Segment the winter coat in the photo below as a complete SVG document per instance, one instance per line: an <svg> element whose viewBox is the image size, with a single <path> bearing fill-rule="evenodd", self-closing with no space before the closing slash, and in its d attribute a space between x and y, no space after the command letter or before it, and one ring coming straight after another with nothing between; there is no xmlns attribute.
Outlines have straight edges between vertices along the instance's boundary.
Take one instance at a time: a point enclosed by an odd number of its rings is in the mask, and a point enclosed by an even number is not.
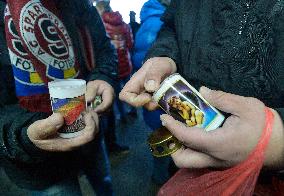
<svg viewBox="0 0 284 196"><path fill-rule="evenodd" d="M274 0L268 1L264 0L256 1L241 1L227 0L223 1L215 0L173 0L170 6L162 17L164 24L159 33L158 37L147 55L146 59L154 57L168 57L174 60L177 66L178 72L192 85L198 90L201 86L206 86L212 89L219 90L247 97L254 97L264 102L266 106L276 109L283 120L284 116L284 57L283 53L284 49L284 5L283 1ZM283 177L283 171L280 175Z"/></svg>
<svg viewBox="0 0 284 196"><path fill-rule="evenodd" d="M106 12L102 14L102 18L107 32L113 44L117 51L118 57L118 77L121 78L125 78L131 74L132 70L132 64L131 60L130 51L132 49L133 45L133 38L131 30L129 26L125 23L124 22L120 13L118 12Z"/></svg>

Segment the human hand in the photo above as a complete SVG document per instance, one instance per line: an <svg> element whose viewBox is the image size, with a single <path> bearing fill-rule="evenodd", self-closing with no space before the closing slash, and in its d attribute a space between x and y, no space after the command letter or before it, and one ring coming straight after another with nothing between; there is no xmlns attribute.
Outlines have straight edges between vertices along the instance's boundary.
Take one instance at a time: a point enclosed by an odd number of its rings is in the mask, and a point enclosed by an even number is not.
<svg viewBox="0 0 284 196"><path fill-rule="evenodd" d="M173 60L167 57L156 57L150 59L144 63L144 65L134 74L130 80L124 87L120 93L119 96L120 99L135 107L145 106L147 109L152 110L156 108L157 104L152 101L152 97L150 94L159 89L161 81L170 75L176 72L176 65Z"/></svg>
<svg viewBox="0 0 284 196"><path fill-rule="evenodd" d="M101 113L106 111L112 105L114 98L114 90L111 85L104 81L100 80L96 80L88 82L87 86L86 99L87 103L94 101L96 96L101 96L102 98L102 103L95 108L94 111L97 113Z"/></svg>
<svg viewBox="0 0 284 196"><path fill-rule="evenodd" d="M71 151L93 140L99 129L99 120L97 115L94 111L90 111L85 113L83 117L86 127L82 130L82 134L74 138L68 139L64 139L59 136L57 131L63 126L64 122L63 116L61 114L57 113L52 114L51 116L45 119L37 121L32 124L28 127L27 133L29 138L34 145L39 148L46 151L57 152L62 152Z"/></svg>
<svg viewBox="0 0 284 196"><path fill-rule="evenodd" d="M226 93L219 91L213 91L202 86L200 92L209 103L222 111L223 111L232 115L226 120L222 127L210 132L206 132L202 129L194 127L187 127L182 123L173 119L171 116L166 115L162 115L161 119L163 123L174 136L183 143L185 147L179 150L175 153L172 156L177 166L183 168L195 168L218 167L228 167L233 166L247 159L248 155L254 150L259 140L265 125L265 107L262 102L254 98L244 97ZM265 153L265 158L264 165L270 168L284 168L284 134L282 121L277 113L273 109L274 116L275 116L271 138Z"/></svg>

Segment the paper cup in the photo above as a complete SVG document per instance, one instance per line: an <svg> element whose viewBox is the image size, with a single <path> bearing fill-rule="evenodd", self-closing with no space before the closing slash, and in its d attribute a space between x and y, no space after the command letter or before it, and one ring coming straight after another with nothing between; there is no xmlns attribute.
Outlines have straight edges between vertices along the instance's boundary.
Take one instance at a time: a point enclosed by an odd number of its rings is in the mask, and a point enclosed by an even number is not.
<svg viewBox="0 0 284 196"><path fill-rule="evenodd" d="M49 92L50 96L52 109L54 113L60 113L63 115L65 123L63 127L59 131L60 137L65 138L70 138L75 137L81 134L81 132L86 126L84 122L83 117L81 113L86 110L86 103L85 99L86 89L86 81L78 79L65 79L63 80L59 80L53 81L48 83Z"/></svg>
<svg viewBox="0 0 284 196"><path fill-rule="evenodd" d="M207 102L196 89L189 84L185 79L178 74L173 74L164 80L159 89L154 93L153 98L166 113L170 115L177 120L178 120L190 127L198 127L202 128L206 131L210 131L215 129L219 127L223 122L225 118L221 113Z"/></svg>

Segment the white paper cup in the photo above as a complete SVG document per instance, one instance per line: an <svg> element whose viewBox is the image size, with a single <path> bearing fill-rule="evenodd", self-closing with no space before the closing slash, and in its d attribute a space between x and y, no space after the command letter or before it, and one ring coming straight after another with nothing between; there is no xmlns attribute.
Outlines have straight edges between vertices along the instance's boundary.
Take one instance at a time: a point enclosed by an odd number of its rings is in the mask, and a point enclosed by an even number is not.
<svg viewBox="0 0 284 196"><path fill-rule="evenodd" d="M190 127L199 127L209 131L213 130L219 127L223 122L225 118L221 113L207 102L196 89L189 84L183 77L178 74L173 74L164 80L159 89L154 93L153 98L163 110L177 120L178 120Z"/></svg>
<svg viewBox="0 0 284 196"><path fill-rule="evenodd" d="M86 103L85 99L86 89L86 81L79 79L63 79L61 80L56 80L48 83L49 92L50 96L52 109L54 113L61 113L64 118L65 124L59 131L60 137L65 138L70 138L75 137L81 134L81 132L86 126L84 122L83 117L81 113L86 110Z"/></svg>

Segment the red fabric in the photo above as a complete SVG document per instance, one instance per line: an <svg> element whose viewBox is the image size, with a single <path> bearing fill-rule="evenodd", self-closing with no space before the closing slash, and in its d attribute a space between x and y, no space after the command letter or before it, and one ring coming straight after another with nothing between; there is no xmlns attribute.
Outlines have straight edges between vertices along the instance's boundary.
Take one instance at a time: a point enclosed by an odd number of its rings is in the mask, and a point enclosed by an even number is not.
<svg viewBox="0 0 284 196"><path fill-rule="evenodd" d="M34 2L41 4L41 6L35 5L34 10L38 10L33 12L28 12L31 14L24 16L21 20L21 12L28 8L24 7L29 3L33 1L29 0L6 0L11 13L14 23L19 35L21 35L20 22L22 20L28 25L23 28L29 32L33 32L36 36L37 41L33 38L28 42L36 48L40 45L45 51L52 55L48 48L48 44L38 25L38 18L49 18L48 14L44 12L43 8L47 10L52 13L60 19L59 13L53 1L48 0L34 1ZM29 54L29 58L32 62L36 70L40 75L42 80L46 83L52 79L47 77L46 73L47 69L46 65L41 61L40 62L39 57L45 52L40 49L37 52L37 56L29 49L27 44L24 40L22 36L21 37L24 47ZM64 37L62 34L59 36ZM67 42L64 44L69 45ZM66 57L62 57L63 60ZM76 62L75 65L79 65ZM32 4L29 8L33 6ZM67 40L70 41L72 40Z"/></svg>
<svg viewBox="0 0 284 196"><path fill-rule="evenodd" d="M79 74L79 64L77 60L76 53L71 40L65 27L60 18L59 10L57 9L54 1L46 0L6 0L11 14L5 16L6 30L6 36L9 49L24 61L24 60L29 62L33 65L34 71L29 70L29 73L38 73L42 81L46 84L50 81L56 79L64 79L77 77ZM18 96L20 105L29 110L35 112L51 112L49 97L48 93L29 92L30 94L26 96ZM10 33L7 27L8 21L12 18L14 24L17 32L17 35ZM24 52L20 53L15 50L13 46L13 40L21 41L22 49ZM87 58L92 56L91 52L87 54ZM25 81L25 85L33 85L26 81ZM92 48L88 46L87 51L91 50ZM88 64L93 65L92 60ZM87 32L84 36L88 35ZM72 67L75 71L71 69Z"/></svg>
<svg viewBox="0 0 284 196"><path fill-rule="evenodd" d="M125 23L123 21L122 17L119 12L106 12L102 14L102 18L106 29L107 34L109 35L112 42L117 51L119 64L118 67L119 78L124 78L128 76L132 71L132 64L131 60L130 51L132 49L133 45L133 36L131 30L131 28Z"/></svg>
<svg viewBox="0 0 284 196"><path fill-rule="evenodd" d="M27 109L32 112L39 112L52 113L52 109L51 107L49 94L38 94L40 95L23 96L18 97L20 106L26 109Z"/></svg>
<svg viewBox="0 0 284 196"><path fill-rule="evenodd" d="M264 129L261 138L254 151L249 155L248 159L236 166L225 170L213 171L208 169L198 170L184 169L180 169L160 190L158 194L160 196L172 196L176 195L180 196L199 195L234 195L238 196L243 195L253 195L255 187L258 176L263 164L264 158L264 152L269 141L272 131L272 127L274 119L273 113L267 108L265 109L266 117L265 127Z"/></svg>
<svg viewBox="0 0 284 196"><path fill-rule="evenodd" d="M14 54L13 56L13 60L11 60L12 65L13 64L15 60L15 55L19 59L21 59L21 62L26 62L26 65L27 69L34 69L28 66L33 67L32 63L29 59L29 56L25 49L22 47L22 43L21 39L12 27L13 25L9 24L12 22L12 17L10 13L10 11L7 6L6 8L4 21L5 19L5 29L7 44L9 51ZM48 112L48 113L52 111L49 99L49 95L47 94L39 94L41 95L20 96L18 96L20 106L33 112ZM39 104L34 104L37 103Z"/></svg>

